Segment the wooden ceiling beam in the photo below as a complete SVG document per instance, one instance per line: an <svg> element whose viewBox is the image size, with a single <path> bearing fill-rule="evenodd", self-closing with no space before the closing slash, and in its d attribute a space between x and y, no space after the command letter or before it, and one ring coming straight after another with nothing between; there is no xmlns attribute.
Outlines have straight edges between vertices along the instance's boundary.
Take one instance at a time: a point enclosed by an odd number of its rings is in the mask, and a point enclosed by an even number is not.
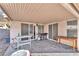
<svg viewBox="0 0 79 59"><path fill-rule="evenodd" d="M79 9L78 11L77 5L76 5L72 3L69 4L75 9L75 10L79 15Z"/></svg>
<svg viewBox="0 0 79 59"><path fill-rule="evenodd" d="M79 4L75 3L73 3L73 4L79 13Z"/></svg>
<svg viewBox="0 0 79 59"><path fill-rule="evenodd" d="M0 7L2 10L8 17L6 18L8 21L12 21L13 20L10 16L4 9L0 4Z"/></svg>
<svg viewBox="0 0 79 59"><path fill-rule="evenodd" d="M78 14L77 9L76 11L72 5L67 3L62 3L64 4L61 4L64 8L74 15L75 17L79 18L79 12Z"/></svg>

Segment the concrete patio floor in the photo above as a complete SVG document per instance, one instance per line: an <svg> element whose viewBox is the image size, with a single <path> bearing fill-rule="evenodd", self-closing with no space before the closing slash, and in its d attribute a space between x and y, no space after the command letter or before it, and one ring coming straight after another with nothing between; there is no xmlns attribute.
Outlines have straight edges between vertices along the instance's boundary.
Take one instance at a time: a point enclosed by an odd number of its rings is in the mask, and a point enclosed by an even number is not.
<svg viewBox="0 0 79 59"><path fill-rule="evenodd" d="M66 53L69 54L67 53L72 53L69 55L75 55L73 54L78 55L79 55L79 53L75 51L76 50L71 47L63 44L60 44L56 42L49 40L39 40L41 41L37 40L33 40L35 41L32 41L31 48L31 50L29 46L30 45L25 45L19 48L21 49L25 49L28 50L26 49L30 50L31 54L31 55L35 56L33 55L40 55L38 56L43 55L60 55L60 52L62 56L65 52ZM11 54L17 50L18 49L15 49L10 46L9 46L7 50L4 55L7 56L11 55ZM62 55L62 53L63 53L63 54ZM65 54L65 55L66 55L67 54Z"/></svg>

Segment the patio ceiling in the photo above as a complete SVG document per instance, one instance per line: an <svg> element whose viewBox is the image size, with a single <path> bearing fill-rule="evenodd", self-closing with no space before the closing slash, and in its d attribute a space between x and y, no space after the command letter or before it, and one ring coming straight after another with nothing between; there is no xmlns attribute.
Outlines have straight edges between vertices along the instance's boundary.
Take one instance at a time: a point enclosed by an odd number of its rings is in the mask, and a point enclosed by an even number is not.
<svg viewBox="0 0 79 59"><path fill-rule="evenodd" d="M55 3L48 4L44 3L46 4L42 3L37 3L39 4L33 3L25 3L27 4L21 3L1 3L0 5L4 11L5 11L12 21L23 21L37 23L44 23L42 24L50 23L56 21L65 20L70 18L74 18L75 16L64 8L61 4L56 4L58 3L54 4Z"/></svg>

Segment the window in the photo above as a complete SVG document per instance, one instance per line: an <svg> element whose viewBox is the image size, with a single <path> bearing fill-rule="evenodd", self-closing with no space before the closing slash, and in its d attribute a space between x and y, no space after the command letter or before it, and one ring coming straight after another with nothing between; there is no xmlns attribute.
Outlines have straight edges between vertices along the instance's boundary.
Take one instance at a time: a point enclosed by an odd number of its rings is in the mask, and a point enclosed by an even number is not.
<svg viewBox="0 0 79 59"><path fill-rule="evenodd" d="M33 35L32 40L34 37L34 28L33 24L23 24L22 22L21 27L21 35Z"/></svg>
<svg viewBox="0 0 79 59"><path fill-rule="evenodd" d="M38 25L38 33L43 33L44 31L44 26L42 25Z"/></svg>
<svg viewBox="0 0 79 59"><path fill-rule="evenodd" d="M21 35L28 35L29 33L28 34L29 30L28 28L29 28L28 24L23 24L22 22L21 27Z"/></svg>
<svg viewBox="0 0 79 59"><path fill-rule="evenodd" d="M34 37L34 28L33 24L29 24L30 28L28 29L30 30L29 34L32 35L33 35L31 39L35 38Z"/></svg>
<svg viewBox="0 0 79 59"><path fill-rule="evenodd" d="M77 25L77 20L72 20L74 21L67 21L67 25Z"/></svg>
<svg viewBox="0 0 79 59"><path fill-rule="evenodd" d="M77 20L72 20L74 21L67 21L67 28L68 26L67 31L67 37L77 37Z"/></svg>
<svg viewBox="0 0 79 59"><path fill-rule="evenodd" d="M48 29L49 33L49 38L52 39L53 39L52 35L53 37L52 33L52 29L53 25L51 24L49 25L48 26L49 31Z"/></svg>
<svg viewBox="0 0 79 59"><path fill-rule="evenodd" d="M30 34L34 34L33 33L34 28L33 30L33 24L30 24Z"/></svg>

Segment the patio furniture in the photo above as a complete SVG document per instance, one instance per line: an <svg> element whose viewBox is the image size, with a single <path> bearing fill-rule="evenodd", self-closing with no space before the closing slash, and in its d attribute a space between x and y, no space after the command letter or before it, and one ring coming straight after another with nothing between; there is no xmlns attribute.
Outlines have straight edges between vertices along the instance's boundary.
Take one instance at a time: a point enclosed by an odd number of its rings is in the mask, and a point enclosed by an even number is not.
<svg viewBox="0 0 79 59"><path fill-rule="evenodd" d="M16 37L17 41L16 39L17 43L17 49L21 46L26 45L26 44L30 45L30 49L31 47L31 39L32 35L25 35L27 36L22 36ZM24 41L23 39L24 37Z"/></svg>
<svg viewBox="0 0 79 59"><path fill-rule="evenodd" d="M30 56L30 54L29 50L19 50L13 53L12 54L11 56Z"/></svg>
<svg viewBox="0 0 79 59"><path fill-rule="evenodd" d="M47 38L47 34L49 33L38 33L38 40L46 40Z"/></svg>

